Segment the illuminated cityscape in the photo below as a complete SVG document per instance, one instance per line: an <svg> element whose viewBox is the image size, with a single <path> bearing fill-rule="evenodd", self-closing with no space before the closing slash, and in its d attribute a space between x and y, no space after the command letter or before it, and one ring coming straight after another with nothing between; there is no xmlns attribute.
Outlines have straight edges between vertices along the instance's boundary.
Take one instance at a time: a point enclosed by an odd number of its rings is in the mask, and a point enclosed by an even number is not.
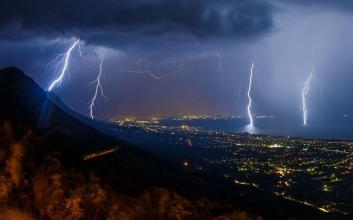
<svg viewBox="0 0 353 220"><path fill-rule="evenodd" d="M176 126L170 126L160 125L159 121L164 119L138 120L128 119L114 121L118 125L111 127L113 133L117 132L123 138L129 136L129 140L149 142L148 148L153 149L155 145L162 146L167 149L154 148L154 152L159 154L198 172L204 172L210 174L222 176L235 184L246 185L265 191L270 192L277 196L299 203L314 207L323 212L338 212L346 214L353 212L353 201L350 195L345 194L349 188L352 180L353 162L353 142L348 141L309 139L251 134L243 133L238 134L212 130L205 130L201 128L186 125ZM172 120L184 120L217 118L209 116L183 116Z"/></svg>

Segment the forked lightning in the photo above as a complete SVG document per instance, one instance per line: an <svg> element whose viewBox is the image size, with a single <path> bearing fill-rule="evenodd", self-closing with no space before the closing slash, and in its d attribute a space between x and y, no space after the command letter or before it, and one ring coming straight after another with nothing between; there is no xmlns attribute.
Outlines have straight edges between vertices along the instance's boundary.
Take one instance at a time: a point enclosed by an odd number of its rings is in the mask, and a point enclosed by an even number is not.
<svg viewBox="0 0 353 220"><path fill-rule="evenodd" d="M72 51L73 51L77 46L81 55L80 44L80 39L76 40L66 52L62 54L60 54L52 61L50 63L54 62L61 58L61 60L56 64L57 66L62 65L62 69L61 72L57 78L52 82L48 88L48 91L50 91L54 88L61 85L62 82L66 73L68 72L69 64Z"/></svg>
<svg viewBox="0 0 353 220"><path fill-rule="evenodd" d="M306 81L305 81L303 90L302 91L302 103L303 121L303 125L306 126L307 126L308 109L307 108L307 100L306 98L308 93L310 89L310 84L313 77L313 75L314 69L312 69L309 76Z"/></svg>

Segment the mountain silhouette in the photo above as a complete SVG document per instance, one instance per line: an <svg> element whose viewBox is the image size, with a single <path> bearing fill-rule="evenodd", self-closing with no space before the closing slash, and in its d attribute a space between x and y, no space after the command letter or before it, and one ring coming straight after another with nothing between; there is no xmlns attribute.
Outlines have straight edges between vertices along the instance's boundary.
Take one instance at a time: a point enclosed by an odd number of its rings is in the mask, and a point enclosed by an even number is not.
<svg viewBox="0 0 353 220"><path fill-rule="evenodd" d="M27 125L39 132L50 135L54 134L58 136L62 135L66 138L59 140L66 146L70 146L77 150L88 151L112 147L117 144L117 140L102 133L93 128L88 126L83 122L78 119L72 114L68 114L69 109L64 104L55 94L45 92L29 77L20 70L14 67L4 69L0 71L0 101L5 104L0 107L0 118ZM61 103L60 108L56 103Z"/></svg>

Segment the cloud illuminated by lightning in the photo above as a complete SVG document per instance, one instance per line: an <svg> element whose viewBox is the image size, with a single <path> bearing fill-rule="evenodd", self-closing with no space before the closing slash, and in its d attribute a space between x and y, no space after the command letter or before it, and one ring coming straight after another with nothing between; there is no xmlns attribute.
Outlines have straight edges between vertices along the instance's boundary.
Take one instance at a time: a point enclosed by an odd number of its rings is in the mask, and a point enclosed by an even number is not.
<svg viewBox="0 0 353 220"><path fill-rule="evenodd" d="M53 60L49 63L55 62L59 59L61 58L61 59L56 65L57 68L60 65L62 65L62 69L60 75L52 82L48 88L48 91L50 91L58 85L61 85L63 79L65 75L68 71L71 54L73 50L77 47L78 47L81 56L80 43L79 45L80 39L76 40L66 52L62 54L60 54Z"/></svg>
<svg viewBox="0 0 353 220"><path fill-rule="evenodd" d="M98 77L92 82L96 84L95 87L94 95L93 96L89 103L90 116L92 120L93 118L94 120L94 115L93 113L95 106L99 91L103 97L105 97L101 82L103 72L103 68L104 60L103 56L99 56L100 61L99 68Z"/></svg>
<svg viewBox="0 0 353 220"><path fill-rule="evenodd" d="M314 68L313 70L312 68L310 75L307 79L304 84L304 87L302 91L302 103L303 121L303 125L306 126L307 126L307 119L308 115L307 104L306 97L310 89L310 84L313 77Z"/></svg>
<svg viewBox="0 0 353 220"><path fill-rule="evenodd" d="M251 93L252 85L253 73L253 69L255 64L253 63L252 63L250 71L249 84L247 94L248 98L248 102L247 111L250 122L249 124L252 128L253 126L253 118L251 110L252 102Z"/></svg>

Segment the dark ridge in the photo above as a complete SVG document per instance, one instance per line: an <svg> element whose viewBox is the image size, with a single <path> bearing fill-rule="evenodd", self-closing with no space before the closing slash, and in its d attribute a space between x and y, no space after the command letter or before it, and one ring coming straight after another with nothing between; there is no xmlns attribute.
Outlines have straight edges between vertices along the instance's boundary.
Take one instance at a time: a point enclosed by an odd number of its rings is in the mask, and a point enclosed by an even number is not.
<svg viewBox="0 0 353 220"><path fill-rule="evenodd" d="M87 125L63 110L52 101L49 95L45 92L29 77L22 71L15 67L11 67L0 70L0 98L1 102L0 113L0 119L5 119L15 123L20 123L29 126L36 131L48 136L59 137L57 141L65 146L84 152L98 150L115 146L121 142L112 137L106 135Z"/></svg>

